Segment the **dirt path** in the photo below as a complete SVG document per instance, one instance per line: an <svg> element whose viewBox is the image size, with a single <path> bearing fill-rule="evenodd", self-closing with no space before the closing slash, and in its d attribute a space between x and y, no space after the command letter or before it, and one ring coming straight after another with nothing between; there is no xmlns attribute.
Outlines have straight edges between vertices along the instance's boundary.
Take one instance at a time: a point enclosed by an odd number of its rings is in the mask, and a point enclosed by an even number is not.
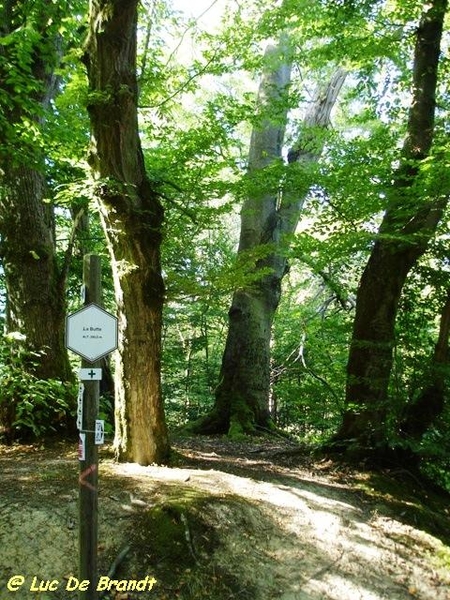
<svg viewBox="0 0 450 600"><path fill-rule="evenodd" d="M386 474L381 492L374 477L338 469L329 462L293 457L288 446L269 443L233 445L221 439L202 438L175 442L178 466L172 468L114 463L104 448L100 471L99 520L99 574L105 576L120 550L129 547L113 578L120 582L102 597L117 600L145 599L278 600L450 600L450 549L447 545L450 532L450 514L444 500L425 491L416 481L410 486L398 486L399 474ZM78 467L74 445L62 444L50 447L0 447L0 600L67 600L78 596L69 588L77 574L77 529ZM157 580L151 589L141 592L125 590L130 581L144 581ZM23 583L16 593L6 589L13 576L23 576ZM43 581L53 582L54 590L40 593L32 591Z"/></svg>

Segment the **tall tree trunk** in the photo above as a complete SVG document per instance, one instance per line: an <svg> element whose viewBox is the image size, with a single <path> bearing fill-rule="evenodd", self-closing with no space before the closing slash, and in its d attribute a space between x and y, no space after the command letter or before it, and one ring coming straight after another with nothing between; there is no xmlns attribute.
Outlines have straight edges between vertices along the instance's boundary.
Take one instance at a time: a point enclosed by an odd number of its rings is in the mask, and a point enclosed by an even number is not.
<svg viewBox="0 0 450 600"><path fill-rule="evenodd" d="M388 386L392 364L395 339L395 323L399 300L407 275L425 250L437 227L447 202L447 188L430 198L418 183L420 163L429 155L433 141L435 104L441 36L447 4L447 0L436 0L426 5L416 36L413 70L413 96L409 116L407 136L402 152L400 168L395 175L388 206L376 241L361 279L357 295L356 310L347 371L346 410L342 425L333 440L340 449L355 447L368 452L383 452L386 445L386 423L388 411Z"/></svg>
<svg viewBox="0 0 450 600"><path fill-rule="evenodd" d="M90 32L86 47L85 61L88 69L90 102L88 107L92 130L92 168L97 181L97 193L101 217L107 240L111 258L119 321L119 357L116 367L116 418L115 449L120 460L133 461L144 465L164 461L170 452L161 394L160 368L161 354L161 324L164 289L161 272L160 257L161 231L163 211L156 192L146 175L138 128L136 66L137 0L90 0Z"/></svg>
<svg viewBox="0 0 450 600"><path fill-rule="evenodd" d="M41 355L33 361L32 370L38 377L71 380L72 375L64 342L65 311L64 276L57 265L52 206L47 201L47 194L44 152L40 144L19 133L28 121L30 127L42 132L45 127L45 112L57 89L54 71L60 57L58 22L62 15L60 8L45 2L36 13L36 7L24 7L10 0L0 8L1 34L11 35L11 43L0 46L0 74L4 91L9 95L1 107L4 124L1 152L2 174L0 185L0 255L5 274L7 297L7 330L22 332L26 337L26 346ZM17 46L23 42L22 33L28 26L35 36L31 47L18 50Z"/></svg>
<svg viewBox="0 0 450 600"><path fill-rule="evenodd" d="M4 267L7 296L7 331L21 331L26 337L26 345L31 351L39 353L39 357L33 360L33 373L42 378L55 378L63 380L72 380L72 375L64 342L64 333L66 309L63 283L57 263L52 227L49 221L50 208L44 203L45 180L43 175L35 169L22 166L16 169L8 169L5 173L8 183L0 203L1 208L0 229L2 237L2 263Z"/></svg>
<svg viewBox="0 0 450 600"><path fill-rule="evenodd" d="M238 256L262 251L264 257L254 261L254 274L260 274L253 283L235 291L229 313L229 326L214 406L211 413L191 426L191 430L206 433L227 432L231 435L252 433L261 428L270 428L272 424L269 411L270 385L270 350L273 319L280 300L282 279L285 274L287 265L282 250L283 236L295 231L309 186L302 190L288 190L287 185L282 194L279 193L280 182L268 176L268 184L264 185L261 173L281 160L285 123L287 119L287 103L285 97L290 81L291 65L286 62L287 43L283 42L277 47L269 47L266 52L268 68L263 75L259 89L258 104L262 112L267 115L259 127L254 128L250 142L248 176L250 180L254 178L259 191L247 196L241 211L241 228ZM329 123L330 113L345 78L345 72L338 69L325 87L320 89L312 108L304 119L302 139L289 153L288 162L310 163L318 160L324 143L317 138L317 128L325 128ZM282 106L277 110L273 107L277 105Z"/></svg>

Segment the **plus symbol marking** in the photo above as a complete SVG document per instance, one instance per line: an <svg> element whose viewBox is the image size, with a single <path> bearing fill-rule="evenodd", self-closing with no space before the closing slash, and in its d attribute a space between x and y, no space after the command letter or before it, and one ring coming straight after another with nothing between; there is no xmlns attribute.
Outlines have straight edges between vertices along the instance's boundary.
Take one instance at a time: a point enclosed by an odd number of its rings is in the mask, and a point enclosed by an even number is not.
<svg viewBox="0 0 450 600"><path fill-rule="evenodd" d="M99 367L98 369L94 368L82 368L79 370L79 374L81 381L86 380L90 381L97 380L101 380L102 376L102 371Z"/></svg>

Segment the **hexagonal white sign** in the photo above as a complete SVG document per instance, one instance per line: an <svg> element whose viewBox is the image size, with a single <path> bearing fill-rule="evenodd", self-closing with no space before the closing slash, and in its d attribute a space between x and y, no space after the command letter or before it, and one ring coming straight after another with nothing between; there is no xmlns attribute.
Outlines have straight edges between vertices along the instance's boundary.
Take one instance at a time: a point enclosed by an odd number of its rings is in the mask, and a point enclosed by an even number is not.
<svg viewBox="0 0 450 600"><path fill-rule="evenodd" d="M109 313L99 306L95 304L91 304L73 313L66 318L66 347L87 360L92 363L105 356L117 348L118 338L118 322L117 317Z"/></svg>

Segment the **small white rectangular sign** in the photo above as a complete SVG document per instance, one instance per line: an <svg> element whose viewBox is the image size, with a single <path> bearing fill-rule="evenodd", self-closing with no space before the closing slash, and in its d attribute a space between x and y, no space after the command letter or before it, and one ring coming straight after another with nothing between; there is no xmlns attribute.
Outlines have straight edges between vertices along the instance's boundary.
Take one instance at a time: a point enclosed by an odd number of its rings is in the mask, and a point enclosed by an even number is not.
<svg viewBox="0 0 450 600"><path fill-rule="evenodd" d="M85 460L86 440L86 434L84 433L79 433L79 434L78 457L80 461L84 461Z"/></svg>
<svg viewBox="0 0 450 600"><path fill-rule="evenodd" d="M79 369L79 377L81 381L101 380L102 378L102 369L100 368L83 368Z"/></svg>
<svg viewBox="0 0 450 600"><path fill-rule="evenodd" d="M77 400L77 429L80 430L82 429L83 411L83 402L84 384L80 382Z"/></svg>
<svg viewBox="0 0 450 600"><path fill-rule="evenodd" d="M96 420L95 423L95 445L100 445L104 443L104 420Z"/></svg>

